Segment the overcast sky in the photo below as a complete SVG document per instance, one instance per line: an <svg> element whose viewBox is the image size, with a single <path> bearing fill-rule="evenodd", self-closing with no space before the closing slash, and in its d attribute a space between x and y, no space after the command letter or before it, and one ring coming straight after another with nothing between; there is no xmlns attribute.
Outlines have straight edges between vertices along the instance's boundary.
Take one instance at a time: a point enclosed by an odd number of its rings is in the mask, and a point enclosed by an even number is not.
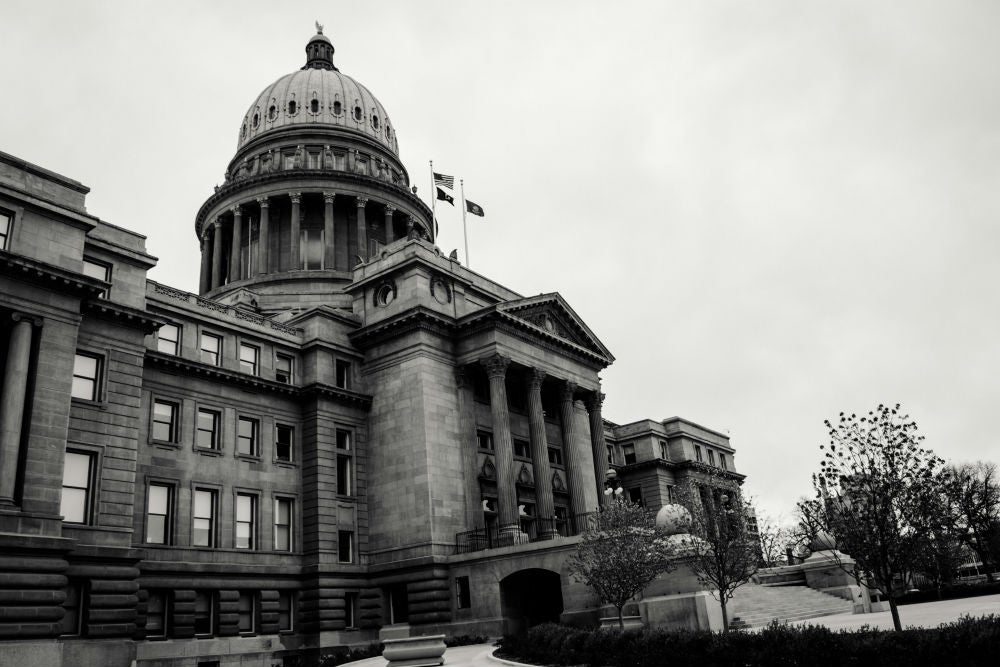
<svg viewBox="0 0 1000 667"><path fill-rule="evenodd" d="M150 278L196 292L198 259L193 216L225 172L244 112L267 84L304 64L304 47L319 19L336 47L336 66L368 87L389 111L410 176L424 196L430 191L428 165L465 179L467 196L485 207L486 219L469 218L470 267L526 295L558 290L618 358L604 373L605 417L619 423L678 415L731 435L738 469L767 513L790 515L796 498L807 494L826 434L822 419L900 401L939 455L957 462L1000 458L996 421L1000 408L1000 306L996 295L1000 274L1000 3L967 1L549 2L69 2L5 0L0 6L2 81L0 149L86 183L89 213L148 236L147 248L160 259ZM458 210L439 211L441 250L463 247Z"/></svg>

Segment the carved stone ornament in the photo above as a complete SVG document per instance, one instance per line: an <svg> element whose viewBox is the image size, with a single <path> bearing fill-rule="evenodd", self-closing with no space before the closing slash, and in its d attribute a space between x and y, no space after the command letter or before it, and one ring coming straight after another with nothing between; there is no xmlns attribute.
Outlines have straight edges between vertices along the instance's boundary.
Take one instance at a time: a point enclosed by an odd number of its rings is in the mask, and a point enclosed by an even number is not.
<svg viewBox="0 0 1000 667"><path fill-rule="evenodd" d="M495 480L496 478L496 469L491 457L487 457L482 467L481 472L482 476L486 479Z"/></svg>
<svg viewBox="0 0 1000 667"><path fill-rule="evenodd" d="M439 277L435 277L431 279L430 288L432 295L435 299L437 301L443 305L450 303L452 299L451 291L447 284Z"/></svg>
<svg viewBox="0 0 1000 667"><path fill-rule="evenodd" d="M532 476L527 466L523 464L522 465L518 474L517 483L520 484L530 486L534 484Z"/></svg>
<svg viewBox="0 0 1000 667"><path fill-rule="evenodd" d="M566 490L565 484L562 479L559 473L555 472L552 477L552 486L553 490L557 491L562 492Z"/></svg>
<svg viewBox="0 0 1000 667"><path fill-rule="evenodd" d="M486 370L488 377L492 378L496 377L503 378L510 363L510 358L497 353L480 361L481 364Z"/></svg>
<svg viewBox="0 0 1000 667"><path fill-rule="evenodd" d="M566 381L561 385L560 398L564 401L569 402L573 401L577 386L574 382Z"/></svg>
<svg viewBox="0 0 1000 667"><path fill-rule="evenodd" d="M529 390L540 390L543 382L547 374L545 371L533 368L527 372L525 377L526 381L526 385Z"/></svg>

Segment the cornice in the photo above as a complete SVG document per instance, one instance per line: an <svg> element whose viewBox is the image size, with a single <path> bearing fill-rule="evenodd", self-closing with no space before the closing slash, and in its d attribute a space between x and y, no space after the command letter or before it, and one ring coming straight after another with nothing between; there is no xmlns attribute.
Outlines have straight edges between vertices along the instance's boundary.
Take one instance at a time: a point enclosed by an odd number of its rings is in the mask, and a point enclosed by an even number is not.
<svg viewBox="0 0 1000 667"><path fill-rule="evenodd" d="M0 274L8 277L73 295L82 298L95 298L111 287L109 283L80 274L43 262L0 250Z"/></svg>
<svg viewBox="0 0 1000 667"><path fill-rule="evenodd" d="M416 306L402 313L369 326L363 327L347 335L354 345L360 349L365 349L379 343L416 330L427 330L449 338L455 334L455 324L451 319L444 316L423 306Z"/></svg>
<svg viewBox="0 0 1000 667"><path fill-rule="evenodd" d="M352 293L378 282L388 275L398 273L412 266L419 266L425 268L434 275L444 276L467 289L473 285L472 281L456 274L450 267L442 267L429 258L424 256L417 251L397 263L351 283L345 291ZM413 243L420 244L426 252L433 252L432 245L419 239L400 239L407 244ZM435 253L435 257L447 260L441 257L439 253ZM406 251L401 248L397 252ZM495 294L490 296L495 298Z"/></svg>
<svg viewBox="0 0 1000 667"><path fill-rule="evenodd" d="M300 395L305 396L320 396L334 398L337 402L358 405L369 409L374 398L370 395L341 388L324 383L316 382L305 386L300 389Z"/></svg>
<svg viewBox="0 0 1000 667"><path fill-rule="evenodd" d="M94 299L82 303L81 312L86 315L90 315L113 322L123 326L139 330L146 334L154 333L160 326L168 322L164 318L158 317L146 311L126 306L102 299Z"/></svg>

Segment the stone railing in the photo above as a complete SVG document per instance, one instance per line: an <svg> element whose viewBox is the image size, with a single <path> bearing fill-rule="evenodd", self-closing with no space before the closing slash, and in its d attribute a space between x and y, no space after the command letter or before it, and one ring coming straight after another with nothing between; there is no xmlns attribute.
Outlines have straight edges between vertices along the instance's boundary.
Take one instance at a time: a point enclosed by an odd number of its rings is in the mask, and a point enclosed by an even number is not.
<svg viewBox="0 0 1000 667"><path fill-rule="evenodd" d="M303 330L273 321L262 315L236 307L217 302L152 281L148 281L153 288L154 294L177 300L222 315L262 328L290 335L300 336Z"/></svg>

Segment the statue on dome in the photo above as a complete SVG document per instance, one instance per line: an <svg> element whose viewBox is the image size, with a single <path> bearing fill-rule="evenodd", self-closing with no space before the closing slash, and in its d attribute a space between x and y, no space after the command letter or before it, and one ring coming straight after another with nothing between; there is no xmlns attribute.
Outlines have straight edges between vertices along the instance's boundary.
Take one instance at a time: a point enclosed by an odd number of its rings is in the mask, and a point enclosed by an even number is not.
<svg viewBox="0 0 1000 667"><path fill-rule="evenodd" d="M323 24L321 24L317 21L316 20L315 25L317 30L317 34L323 34Z"/></svg>

